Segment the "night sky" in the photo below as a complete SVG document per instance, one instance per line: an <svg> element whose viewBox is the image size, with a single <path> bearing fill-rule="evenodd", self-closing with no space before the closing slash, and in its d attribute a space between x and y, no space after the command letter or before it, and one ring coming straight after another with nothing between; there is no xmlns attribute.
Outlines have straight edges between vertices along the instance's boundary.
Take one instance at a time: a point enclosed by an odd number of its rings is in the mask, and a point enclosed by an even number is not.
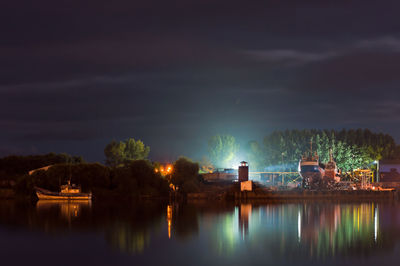
<svg viewBox="0 0 400 266"><path fill-rule="evenodd" d="M19 1L3 0L0 5L0 155L60 152L82 155L89 161L104 161L103 148L112 139L121 140L131 137L142 140L151 147L150 159L165 161L184 155L197 159L206 153L208 138L216 134L232 134L243 144L252 139L261 141L262 137L274 130L314 128L369 128L373 131L388 133L400 142L400 107L400 34L399 1L340 1L238 1L234 0L122 1L46 1Z"/></svg>

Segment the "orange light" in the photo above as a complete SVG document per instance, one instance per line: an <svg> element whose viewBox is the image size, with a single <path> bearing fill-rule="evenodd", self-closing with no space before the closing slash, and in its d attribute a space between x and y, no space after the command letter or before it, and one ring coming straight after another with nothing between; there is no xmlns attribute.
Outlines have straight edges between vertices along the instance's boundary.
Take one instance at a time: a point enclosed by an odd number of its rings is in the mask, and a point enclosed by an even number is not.
<svg viewBox="0 0 400 266"><path fill-rule="evenodd" d="M172 171L172 167L170 164L167 168L167 173L171 173Z"/></svg>
<svg viewBox="0 0 400 266"><path fill-rule="evenodd" d="M173 170L173 166L170 164L163 165L161 165L156 168L155 167L155 172L158 173L158 172L162 175L164 176L168 174L171 174Z"/></svg>

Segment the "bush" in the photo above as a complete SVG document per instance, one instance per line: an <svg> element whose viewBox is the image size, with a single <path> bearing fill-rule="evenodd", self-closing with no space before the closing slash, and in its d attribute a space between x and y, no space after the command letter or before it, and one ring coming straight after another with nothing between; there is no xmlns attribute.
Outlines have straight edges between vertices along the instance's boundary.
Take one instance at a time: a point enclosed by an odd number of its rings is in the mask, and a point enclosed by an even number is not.
<svg viewBox="0 0 400 266"><path fill-rule="evenodd" d="M183 193L195 192L199 191L201 185L199 173L199 167L198 163L194 163L189 159L184 157L180 157L174 164L173 172L171 176L171 183L176 187Z"/></svg>
<svg viewBox="0 0 400 266"><path fill-rule="evenodd" d="M135 160L123 167L119 167L114 169L112 174L113 178L113 186L119 191L123 192L128 193L134 196L144 195L151 196L167 196L169 192L168 181L159 174L160 173L155 173L154 169L150 162L146 160Z"/></svg>

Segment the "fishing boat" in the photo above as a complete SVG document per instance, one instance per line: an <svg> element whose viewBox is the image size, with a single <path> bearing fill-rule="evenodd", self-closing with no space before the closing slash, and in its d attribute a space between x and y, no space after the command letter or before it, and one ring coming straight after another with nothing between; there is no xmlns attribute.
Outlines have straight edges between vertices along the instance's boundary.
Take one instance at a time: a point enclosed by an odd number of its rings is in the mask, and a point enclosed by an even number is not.
<svg viewBox="0 0 400 266"><path fill-rule="evenodd" d="M312 141L311 143L311 147L309 152L304 154L299 162L299 173L302 178L302 187L309 189L315 189L320 187L322 181L325 174L324 168L320 167L319 161L319 157L317 152L313 153L312 148Z"/></svg>
<svg viewBox="0 0 400 266"><path fill-rule="evenodd" d="M81 188L75 185L70 183L70 180L66 185L62 185L60 188L60 192L53 192L42 188L36 187L36 194L39 200L91 200L92 196L92 193L83 193L81 192Z"/></svg>

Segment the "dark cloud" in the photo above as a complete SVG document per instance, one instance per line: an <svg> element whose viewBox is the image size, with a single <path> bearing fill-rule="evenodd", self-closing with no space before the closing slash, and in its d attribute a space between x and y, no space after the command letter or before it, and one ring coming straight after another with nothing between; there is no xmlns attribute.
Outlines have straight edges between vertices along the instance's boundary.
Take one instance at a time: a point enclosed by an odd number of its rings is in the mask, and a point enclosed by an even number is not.
<svg viewBox="0 0 400 266"><path fill-rule="evenodd" d="M153 147L151 154L154 159L170 160L181 154L199 158L205 151L206 139L216 133L232 133L242 142L261 137L275 129L316 127L320 128L367 127L392 134L400 141L400 130L393 125L397 120L400 55L399 21L397 12L399 5L396 1L222 1L84 1L38 1L3 1L0 6L0 98L1 154L57 151L64 151L83 155L92 160L103 160L102 149L110 139L140 138Z"/></svg>
<svg viewBox="0 0 400 266"><path fill-rule="evenodd" d="M269 50L261 51L247 51L246 53L256 59L264 61L271 63L275 63L279 66L286 65L291 67L296 66L303 65L308 63L321 61L335 56L335 53L318 53L304 52L293 50Z"/></svg>

